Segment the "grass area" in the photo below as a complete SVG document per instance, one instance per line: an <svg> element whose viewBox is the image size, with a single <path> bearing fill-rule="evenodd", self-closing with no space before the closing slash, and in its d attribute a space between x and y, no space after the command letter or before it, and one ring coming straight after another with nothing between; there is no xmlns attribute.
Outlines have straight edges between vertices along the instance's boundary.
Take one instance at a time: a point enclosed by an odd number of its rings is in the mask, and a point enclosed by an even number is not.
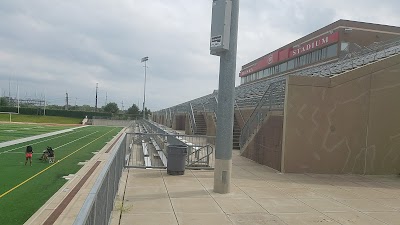
<svg viewBox="0 0 400 225"><path fill-rule="evenodd" d="M22 224L31 216L56 192L67 182L62 177L70 174L74 174L82 167L77 164L93 157L93 152L98 151L119 132L122 128L112 127L83 127L67 133L28 142L7 147L0 148L0 218L1 224L15 225ZM39 159L46 146L52 146L55 151L55 155L57 163L51 164L47 162L43 162ZM27 145L32 145L34 152L32 166L24 165L25 159L25 149Z"/></svg>
<svg viewBox="0 0 400 225"><path fill-rule="evenodd" d="M67 117L49 116L29 115L13 114L12 114L11 117L11 122L19 122L40 123L44 123L65 124L79 124L82 122L83 118L69 118ZM2 114L4 113L0 114L0 121L9 122L10 122L10 115L8 114Z"/></svg>
<svg viewBox="0 0 400 225"><path fill-rule="evenodd" d="M73 127L75 126L67 126L51 125L29 124L24 124L6 123L2 123L4 124L0 124L0 143L3 142L22 138L41 134L46 133L48 133Z"/></svg>

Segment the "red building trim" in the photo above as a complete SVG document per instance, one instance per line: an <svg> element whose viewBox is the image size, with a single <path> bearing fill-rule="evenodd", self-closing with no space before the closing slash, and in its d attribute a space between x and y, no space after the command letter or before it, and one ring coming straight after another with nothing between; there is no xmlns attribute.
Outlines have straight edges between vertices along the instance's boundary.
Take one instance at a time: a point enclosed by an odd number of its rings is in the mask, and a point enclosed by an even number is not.
<svg viewBox="0 0 400 225"><path fill-rule="evenodd" d="M327 46L334 43L338 42L339 38L339 32L334 32L334 33L322 36L314 39L306 43L299 46L295 46L288 48L275 51L263 57L251 66L247 67L240 72L239 76L244 77L255 72L257 72L270 67L279 63L285 61L289 59L294 58L317 49Z"/></svg>

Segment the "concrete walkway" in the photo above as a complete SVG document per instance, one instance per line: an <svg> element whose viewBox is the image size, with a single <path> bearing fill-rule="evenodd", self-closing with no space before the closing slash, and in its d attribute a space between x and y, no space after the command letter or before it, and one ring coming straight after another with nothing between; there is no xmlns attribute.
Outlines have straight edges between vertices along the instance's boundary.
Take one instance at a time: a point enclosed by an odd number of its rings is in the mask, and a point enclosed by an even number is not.
<svg viewBox="0 0 400 225"><path fill-rule="evenodd" d="M378 225L400 225L400 177L396 176L325 175L303 174L281 174L267 167L260 165L240 156L236 150L233 158L232 193L224 195L213 193L213 171L186 171L185 176L173 176L167 175L165 170L152 170L130 169L125 171L122 177L111 224L170 225L266 225Z"/></svg>

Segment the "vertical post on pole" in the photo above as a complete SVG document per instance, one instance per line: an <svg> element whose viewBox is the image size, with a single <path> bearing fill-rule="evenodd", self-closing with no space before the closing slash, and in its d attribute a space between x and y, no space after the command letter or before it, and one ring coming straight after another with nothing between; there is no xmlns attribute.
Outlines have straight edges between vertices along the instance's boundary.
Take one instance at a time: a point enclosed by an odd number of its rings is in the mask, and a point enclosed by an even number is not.
<svg viewBox="0 0 400 225"><path fill-rule="evenodd" d="M147 71L146 67L147 69L147 64L146 62L148 61L143 62L145 63L145 74L144 87L144 94L143 109L143 119L145 119L145 104L146 96L145 98L146 90L146 84L147 74L146 70Z"/></svg>
<svg viewBox="0 0 400 225"><path fill-rule="evenodd" d="M233 132L234 106L234 92L235 82L236 62L237 44L238 26L239 4L239 0L213 0L213 17L212 21L210 46L211 54L220 56L219 85L218 100L216 141L214 179L214 192L224 194L230 192L230 188L232 164Z"/></svg>
<svg viewBox="0 0 400 225"><path fill-rule="evenodd" d="M46 114L46 93L44 96L44 117Z"/></svg>
<svg viewBox="0 0 400 225"><path fill-rule="evenodd" d="M145 101L146 97L145 99L146 89L146 79L147 75L146 73L147 69L147 65L146 62L148 61L148 57L147 56L143 58L142 57L141 62L144 62L145 64L145 72L144 87L144 94L143 99L144 97L143 104L143 119L145 119L146 112L145 107Z"/></svg>
<svg viewBox="0 0 400 225"><path fill-rule="evenodd" d="M95 103L95 112L97 112L98 104L98 83L96 83L96 88Z"/></svg>
<svg viewBox="0 0 400 225"><path fill-rule="evenodd" d="M17 112L19 115L20 111L20 106L19 91L19 85L17 82Z"/></svg>

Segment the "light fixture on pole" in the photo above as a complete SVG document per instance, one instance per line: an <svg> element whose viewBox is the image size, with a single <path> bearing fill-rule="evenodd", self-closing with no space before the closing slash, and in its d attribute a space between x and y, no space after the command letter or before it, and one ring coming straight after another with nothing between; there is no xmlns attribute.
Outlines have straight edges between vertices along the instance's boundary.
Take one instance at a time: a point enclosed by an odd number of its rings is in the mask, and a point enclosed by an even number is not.
<svg viewBox="0 0 400 225"><path fill-rule="evenodd" d="M146 115L145 108L145 102L146 96L145 98L146 90L146 72L147 66L146 62L148 61L149 57L145 56L147 57L143 57L140 61L145 63L144 69L145 68L144 72L145 71L144 87L144 93L143 108L143 119L145 119L145 113Z"/></svg>

